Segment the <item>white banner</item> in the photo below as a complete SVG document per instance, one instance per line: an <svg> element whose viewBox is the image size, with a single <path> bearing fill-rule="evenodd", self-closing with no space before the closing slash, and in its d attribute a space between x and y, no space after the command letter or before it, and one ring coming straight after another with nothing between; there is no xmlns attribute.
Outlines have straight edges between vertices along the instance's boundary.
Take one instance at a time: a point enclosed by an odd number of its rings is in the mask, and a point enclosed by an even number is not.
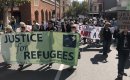
<svg viewBox="0 0 130 80"><path fill-rule="evenodd" d="M80 34L82 38L85 37L86 38L95 39L99 39L99 34L102 27L93 26L83 25L79 25L77 28L78 33Z"/></svg>

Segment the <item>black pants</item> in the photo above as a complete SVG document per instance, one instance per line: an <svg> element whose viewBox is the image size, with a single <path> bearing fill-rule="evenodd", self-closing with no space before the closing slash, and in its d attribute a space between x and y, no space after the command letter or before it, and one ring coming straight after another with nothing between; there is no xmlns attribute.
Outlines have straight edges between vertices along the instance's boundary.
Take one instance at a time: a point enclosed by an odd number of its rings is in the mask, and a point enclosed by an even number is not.
<svg viewBox="0 0 130 80"><path fill-rule="evenodd" d="M107 55L107 54L110 49L111 41L108 41L104 40L103 43L103 55Z"/></svg>
<svg viewBox="0 0 130 80"><path fill-rule="evenodd" d="M86 38L83 38L84 44L86 43Z"/></svg>
<svg viewBox="0 0 130 80"><path fill-rule="evenodd" d="M118 52L118 58L119 56L118 61L118 74L120 74L124 73L124 69L127 61L129 57L129 51L123 50L119 51Z"/></svg>

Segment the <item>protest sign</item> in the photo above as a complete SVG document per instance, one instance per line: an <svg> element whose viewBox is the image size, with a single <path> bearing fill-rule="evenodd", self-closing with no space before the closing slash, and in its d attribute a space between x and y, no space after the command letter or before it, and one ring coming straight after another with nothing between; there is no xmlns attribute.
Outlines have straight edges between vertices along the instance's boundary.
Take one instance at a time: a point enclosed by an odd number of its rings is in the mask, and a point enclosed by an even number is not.
<svg viewBox="0 0 130 80"><path fill-rule="evenodd" d="M1 46L2 46L1 49L2 50L1 52L3 56L5 62L10 63L16 63L27 64L31 63L38 64L42 64L55 63L59 63L74 66L72 65L77 65L79 50L79 36L78 34L68 33L49 32L48 32L33 32L29 33L15 33L2 35Z"/></svg>
<svg viewBox="0 0 130 80"><path fill-rule="evenodd" d="M81 37L90 38L91 30L92 32L92 27L87 25L79 25L77 30L78 32L81 36Z"/></svg>
<svg viewBox="0 0 130 80"><path fill-rule="evenodd" d="M128 10L124 10L126 11L118 11L118 25L120 29L124 29L124 27L128 27L130 31L130 11Z"/></svg>
<svg viewBox="0 0 130 80"><path fill-rule="evenodd" d="M96 40L96 39L100 39L99 36L100 30L101 32L101 27L94 27L91 32L91 36L90 34L91 39Z"/></svg>
<svg viewBox="0 0 130 80"><path fill-rule="evenodd" d="M93 39L99 39L99 34L102 27L95 26L83 25L79 25L77 29L78 33L81 35L82 39L83 37Z"/></svg>

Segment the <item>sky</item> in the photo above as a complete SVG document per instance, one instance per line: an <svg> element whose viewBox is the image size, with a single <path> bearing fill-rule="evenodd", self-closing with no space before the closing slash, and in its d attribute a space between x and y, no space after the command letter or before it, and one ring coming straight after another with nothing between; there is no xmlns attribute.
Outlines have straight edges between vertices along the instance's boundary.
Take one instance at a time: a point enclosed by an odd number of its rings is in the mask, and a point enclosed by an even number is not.
<svg viewBox="0 0 130 80"><path fill-rule="evenodd" d="M82 0L77 0L80 1L84 1Z"/></svg>
<svg viewBox="0 0 130 80"><path fill-rule="evenodd" d="M83 0L77 0L78 1L82 2ZM76 1L76 0L75 0Z"/></svg>

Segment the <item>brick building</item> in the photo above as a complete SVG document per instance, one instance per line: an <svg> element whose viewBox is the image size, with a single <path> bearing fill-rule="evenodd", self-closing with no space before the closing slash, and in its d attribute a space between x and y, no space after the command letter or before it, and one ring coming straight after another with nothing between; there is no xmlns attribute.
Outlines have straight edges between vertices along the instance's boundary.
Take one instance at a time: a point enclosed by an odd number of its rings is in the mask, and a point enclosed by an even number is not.
<svg viewBox="0 0 130 80"><path fill-rule="evenodd" d="M29 0L32 2L24 4L19 7L14 8L13 11L13 17L14 15L17 20L17 22L24 21L22 22L28 23L32 23L33 21L34 20L35 20L39 23L41 23L43 20L44 22L47 21L51 20L54 16L53 14L55 11L54 12L55 8L55 4L54 0ZM60 6L58 2L57 3L56 9L56 13L57 19L58 19L62 17L63 13L60 12ZM8 15L11 16L11 14Z"/></svg>
<svg viewBox="0 0 130 80"><path fill-rule="evenodd" d="M20 7L21 17L21 21L25 21L25 22L29 21L33 22L31 21L35 20L39 23L41 23L43 21L47 21L51 19L52 19L52 13L55 9L55 2L54 1L44 0L31 0L31 3L27 4L24 5ZM59 11L60 13L59 8L60 10L59 5L57 2L57 6L56 9L57 7L56 12L57 18L61 18L59 17L63 15L60 15Z"/></svg>

